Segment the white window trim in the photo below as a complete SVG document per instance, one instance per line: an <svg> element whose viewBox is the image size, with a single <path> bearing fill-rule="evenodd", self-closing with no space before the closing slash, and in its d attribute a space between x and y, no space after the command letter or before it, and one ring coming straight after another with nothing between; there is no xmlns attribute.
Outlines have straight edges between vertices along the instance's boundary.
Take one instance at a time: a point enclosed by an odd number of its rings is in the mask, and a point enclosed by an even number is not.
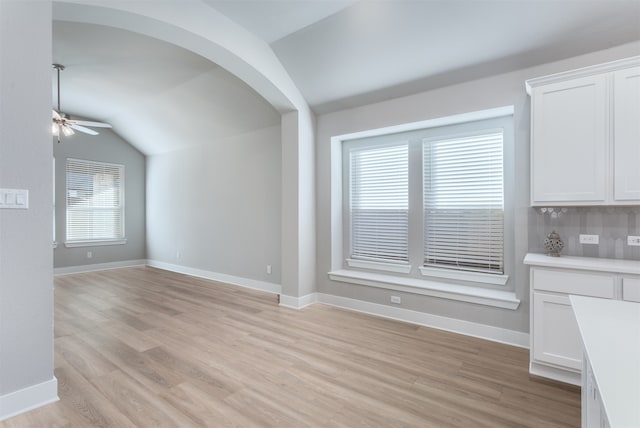
<svg viewBox="0 0 640 428"><path fill-rule="evenodd" d="M328 272L329 278L336 281L391 290L454 300L513 310L519 307L520 302L514 291L509 291L475 287L476 286L463 285L413 278L379 274L380 273L363 272L344 269Z"/></svg>
<svg viewBox="0 0 640 428"><path fill-rule="evenodd" d="M425 277L457 280L502 286L506 285L509 278L509 275L477 272L438 268L426 266L419 267L421 275Z"/></svg>
<svg viewBox="0 0 640 428"><path fill-rule="evenodd" d="M478 304L515 310L519 305L520 301L513 290L500 290L432 281L416 278L400 277L375 273L343 269L345 258L343 252L343 162L342 149L343 141L354 139L377 136L382 134L412 131L421 129L495 118L514 114L514 106L506 106L481 111L456 115L399 125L335 136L331 138L331 186L330 190L331 228L331 270L328 274L330 279L342 282L419 294Z"/></svg>
<svg viewBox="0 0 640 428"><path fill-rule="evenodd" d="M79 241L65 241L65 247L69 248L78 247L100 246L117 245L123 245L127 243L127 239L116 239L112 240L101 240Z"/></svg>
<svg viewBox="0 0 640 428"><path fill-rule="evenodd" d="M107 165L121 167L121 177L122 183L120 188L121 198L122 238L106 239L84 240L65 240L65 247L69 248L76 247L98 246L109 245L122 245L126 244L126 219L125 215L126 211L124 192L125 192L125 167L123 164L72 158L67 158L66 161L71 160L79 161L87 163L91 163L99 165ZM66 163L65 164L65 213L68 213L68 207L66 203L68 188L67 190ZM67 226L65 226L65 237L68 236Z"/></svg>
<svg viewBox="0 0 640 428"><path fill-rule="evenodd" d="M390 272L407 274L411 272L412 267L409 263L403 264L397 264L387 263L357 259L352 259L350 258L345 260L349 267L353 267L360 268L376 270Z"/></svg>

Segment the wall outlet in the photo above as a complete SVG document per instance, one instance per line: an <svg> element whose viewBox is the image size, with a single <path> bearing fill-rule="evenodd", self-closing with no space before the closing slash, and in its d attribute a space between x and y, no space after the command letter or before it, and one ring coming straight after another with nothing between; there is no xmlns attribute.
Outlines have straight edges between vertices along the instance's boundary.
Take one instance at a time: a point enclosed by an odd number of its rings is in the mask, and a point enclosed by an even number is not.
<svg viewBox="0 0 640 428"><path fill-rule="evenodd" d="M181 257L181 253L178 249L178 251L176 251L176 258L178 261Z"/></svg>
<svg viewBox="0 0 640 428"><path fill-rule="evenodd" d="M87 258L90 259L92 258L92 251L88 251L87 254Z"/></svg>
<svg viewBox="0 0 640 428"><path fill-rule="evenodd" d="M627 245L630 246L640 246L640 236L631 236L631 235L627 237Z"/></svg>
<svg viewBox="0 0 640 428"><path fill-rule="evenodd" d="M581 244L599 244L599 235L592 235L580 234L579 239Z"/></svg>
<svg viewBox="0 0 640 428"><path fill-rule="evenodd" d="M266 268L266 272L267 274L271 274L272 272L272 267L271 265L267 265Z"/></svg>
<svg viewBox="0 0 640 428"><path fill-rule="evenodd" d="M401 304L401 297L397 296L391 296L390 299L391 303L397 304Z"/></svg>

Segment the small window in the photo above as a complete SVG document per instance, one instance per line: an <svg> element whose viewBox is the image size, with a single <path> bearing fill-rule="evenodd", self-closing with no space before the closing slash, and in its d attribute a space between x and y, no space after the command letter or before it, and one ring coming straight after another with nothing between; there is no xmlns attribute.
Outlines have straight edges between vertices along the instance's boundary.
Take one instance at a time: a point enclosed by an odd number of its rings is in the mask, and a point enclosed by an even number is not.
<svg viewBox="0 0 640 428"><path fill-rule="evenodd" d="M124 166L115 164L75 159L67 159L66 166L66 243L73 244L119 241L124 240Z"/></svg>

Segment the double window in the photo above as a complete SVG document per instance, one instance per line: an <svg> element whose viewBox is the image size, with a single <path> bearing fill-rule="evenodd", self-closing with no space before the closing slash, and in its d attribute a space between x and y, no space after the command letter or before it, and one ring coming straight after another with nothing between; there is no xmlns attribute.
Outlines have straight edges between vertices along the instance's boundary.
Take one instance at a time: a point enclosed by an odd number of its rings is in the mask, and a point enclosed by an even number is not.
<svg viewBox="0 0 640 428"><path fill-rule="evenodd" d="M413 265L418 265L423 276L435 271L472 272L487 276L505 274L504 251L504 154L505 138L510 132L512 116L503 117L346 141L343 144L344 201L345 213L345 252L348 256L347 264L352 267L406 273L410 273Z"/></svg>
<svg viewBox="0 0 640 428"><path fill-rule="evenodd" d="M66 246L87 245L98 243L124 243L124 166L122 165L75 159L68 158L66 162Z"/></svg>

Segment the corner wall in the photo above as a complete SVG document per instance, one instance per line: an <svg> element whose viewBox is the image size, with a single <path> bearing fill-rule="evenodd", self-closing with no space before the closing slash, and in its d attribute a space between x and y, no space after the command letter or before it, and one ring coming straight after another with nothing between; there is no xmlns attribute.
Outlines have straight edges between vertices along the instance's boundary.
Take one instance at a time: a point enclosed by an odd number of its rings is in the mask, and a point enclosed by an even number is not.
<svg viewBox="0 0 640 428"><path fill-rule="evenodd" d="M215 141L181 150L147 157L147 254L152 265L241 284L264 284L264 289L279 290L281 278L281 157L280 126L275 126L220 141ZM271 273L267 273L267 265L271 265Z"/></svg>
<svg viewBox="0 0 640 428"><path fill-rule="evenodd" d="M57 399L57 383L53 371L53 313L52 236L52 183L51 100L51 2L46 0L36 1L1 0L0 8L0 188L29 189L29 209L0 209L0 420Z"/></svg>

